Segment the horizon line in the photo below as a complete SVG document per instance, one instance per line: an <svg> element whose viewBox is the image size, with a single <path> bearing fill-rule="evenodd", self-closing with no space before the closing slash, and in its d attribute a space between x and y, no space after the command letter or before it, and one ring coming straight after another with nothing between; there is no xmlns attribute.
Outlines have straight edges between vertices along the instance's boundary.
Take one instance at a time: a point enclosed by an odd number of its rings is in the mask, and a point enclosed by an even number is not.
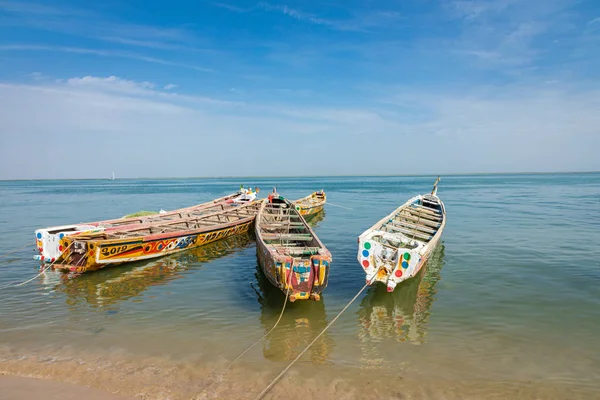
<svg viewBox="0 0 600 400"><path fill-rule="evenodd" d="M279 178L317 178L340 177L427 177L436 176L445 177L493 175L544 175L591 174L600 173L600 170L590 170L588 171L566 171L544 172L510 172L460 173L438 174L377 174L359 175L349 174L327 175L277 175L269 176L265 175L245 176L226 175L220 176L191 176L185 177L181 176L177 177L131 177L115 178L114 180L161 180L184 179L263 179L268 178L272 179ZM27 178L5 179L0 179L0 182L31 181L68 181L83 180L87 181L96 180L112 180L107 177L105 178Z"/></svg>

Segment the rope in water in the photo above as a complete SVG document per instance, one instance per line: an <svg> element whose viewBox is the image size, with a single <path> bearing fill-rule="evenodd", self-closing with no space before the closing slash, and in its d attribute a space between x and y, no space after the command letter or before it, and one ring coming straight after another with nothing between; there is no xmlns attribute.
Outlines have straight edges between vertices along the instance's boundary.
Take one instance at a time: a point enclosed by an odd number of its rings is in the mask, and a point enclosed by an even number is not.
<svg viewBox="0 0 600 400"><path fill-rule="evenodd" d="M229 369L232 365L242 357L249 351L257 344L267 337L278 325L281 320L285 310L288 301L289 295L291 276L292 278L292 272L290 272L287 283L286 295L282 309L276 322L270 330L264 335L256 341L245 350L239 355L219 374L221 378ZM217 381L217 378L203 388L200 393L202 393L211 386Z"/></svg>
<svg viewBox="0 0 600 400"><path fill-rule="evenodd" d="M336 203L327 202L326 205L330 205L336 207L338 207L349 210L353 210L355 209L351 208L335 204Z"/></svg>
<svg viewBox="0 0 600 400"><path fill-rule="evenodd" d="M11 283L7 285L0 287L0 290L12 287L19 287L24 285L32 281L42 275L56 263L60 257L56 258L51 264L44 268L42 268L41 272L29 279L23 282L16 284ZM66 252L71 246L74 242L71 242L71 244L65 248L64 252Z"/></svg>
<svg viewBox="0 0 600 400"><path fill-rule="evenodd" d="M5 254L0 255L0 258L4 258L8 256L9 255L13 254L28 248L34 245L34 243L31 243L25 246L9 252L3 253Z"/></svg>
<svg viewBox="0 0 600 400"><path fill-rule="evenodd" d="M272 381L254 400L261 400L272 388L287 371L299 360L302 356L330 327L347 309L360 295L370 284L368 281L350 301L333 319L315 338L312 342L308 344L302 352L292 361L288 365L279 375L275 377Z"/></svg>

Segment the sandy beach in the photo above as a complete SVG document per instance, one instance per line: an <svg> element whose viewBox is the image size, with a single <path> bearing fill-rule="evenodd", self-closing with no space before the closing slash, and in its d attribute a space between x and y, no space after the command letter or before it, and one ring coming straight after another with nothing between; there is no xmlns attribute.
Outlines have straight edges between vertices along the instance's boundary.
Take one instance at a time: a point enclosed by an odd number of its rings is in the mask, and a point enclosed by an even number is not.
<svg viewBox="0 0 600 400"><path fill-rule="evenodd" d="M108 393L97 389L72 384L40 379L0 375L0 391L3 400L21 400L30 399L61 400L78 400L84 398L87 400L127 400L132 398Z"/></svg>

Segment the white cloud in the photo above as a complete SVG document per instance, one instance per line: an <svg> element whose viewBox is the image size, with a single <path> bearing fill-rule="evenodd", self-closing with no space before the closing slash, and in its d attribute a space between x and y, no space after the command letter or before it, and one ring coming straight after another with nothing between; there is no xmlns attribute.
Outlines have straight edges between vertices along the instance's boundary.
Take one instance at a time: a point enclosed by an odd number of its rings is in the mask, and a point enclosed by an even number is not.
<svg viewBox="0 0 600 400"><path fill-rule="evenodd" d="M179 85L172 84L168 84L163 87L164 90L170 90L175 88Z"/></svg>
<svg viewBox="0 0 600 400"><path fill-rule="evenodd" d="M149 82L138 82L122 79L115 76L110 76L106 78L94 77L90 76L70 78L66 80L66 84L70 86L90 88L90 89L114 91L123 93L134 94L150 94L155 85Z"/></svg>
<svg viewBox="0 0 600 400"><path fill-rule="evenodd" d="M576 91L557 83L543 87L523 86L485 88L468 92L427 92L421 89L388 88L389 93L403 93L388 97L385 104L343 108L261 103L259 98L248 104L164 92L153 84L112 77L86 76L33 85L0 84L0 128L6 145L0 161L0 178L33 177L85 177L106 175L101 163L86 162L75 168L62 168L63 162L46 162L42 170L21 154L41 154L71 164L83 160L106 160L126 176L200 176L212 175L337 174L486 172L536 170L540 171L600 169L596 150L600 145L600 90ZM275 154L320 160L316 163L295 162L279 164L275 173L269 160Z"/></svg>

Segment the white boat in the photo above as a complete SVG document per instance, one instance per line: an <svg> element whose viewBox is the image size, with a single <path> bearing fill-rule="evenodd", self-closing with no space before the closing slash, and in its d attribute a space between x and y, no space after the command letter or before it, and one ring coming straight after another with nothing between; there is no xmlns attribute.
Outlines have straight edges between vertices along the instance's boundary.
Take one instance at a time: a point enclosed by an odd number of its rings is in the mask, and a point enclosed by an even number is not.
<svg viewBox="0 0 600 400"><path fill-rule="evenodd" d="M388 292L392 292L399 283L415 276L427 262L439 241L446 223L446 213L444 204L437 195L437 185L440 180L439 176L430 194L419 195L412 198L360 235L358 241L358 260L364 269L367 283L380 282L386 284Z"/></svg>

